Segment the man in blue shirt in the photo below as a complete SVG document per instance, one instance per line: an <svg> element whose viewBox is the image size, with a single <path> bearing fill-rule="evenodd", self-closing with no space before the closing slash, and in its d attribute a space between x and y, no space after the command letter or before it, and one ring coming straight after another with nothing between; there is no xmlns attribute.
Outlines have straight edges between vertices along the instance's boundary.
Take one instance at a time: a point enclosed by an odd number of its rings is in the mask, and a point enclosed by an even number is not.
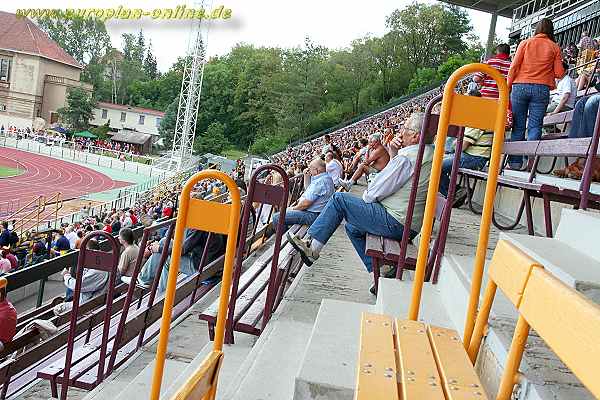
<svg viewBox="0 0 600 400"><path fill-rule="evenodd" d="M295 206L288 208L286 211L284 224L286 229L295 224L306 225L311 225L318 216L334 193L335 189L333 181L330 175L326 171L326 164L321 158L315 158L304 172L305 184L306 189L304 193L300 198ZM279 212L273 216L273 227L276 228L279 220Z"/></svg>
<svg viewBox="0 0 600 400"><path fill-rule="evenodd" d="M8 222L5 221L1 223L0 230L0 247L9 246L10 246L11 242L11 232L8 228Z"/></svg>

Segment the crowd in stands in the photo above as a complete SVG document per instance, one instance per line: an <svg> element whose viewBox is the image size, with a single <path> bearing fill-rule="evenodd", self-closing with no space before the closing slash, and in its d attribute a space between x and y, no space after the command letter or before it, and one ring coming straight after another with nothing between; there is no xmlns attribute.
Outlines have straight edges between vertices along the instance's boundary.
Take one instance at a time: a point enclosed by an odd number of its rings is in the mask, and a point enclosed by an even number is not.
<svg viewBox="0 0 600 400"><path fill-rule="evenodd" d="M437 90L322 137L287 149L272 158L291 174L304 173L306 191L298 204L286 210L285 225L300 223L310 225L307 236L301 239L289 234L288 240L300 253L305 264L310 265L317 259L322 248L342 221L346 221L346 232L367 270L371 270L371 259L365 256L365 239L367 233L398 239L402 237L404 220L410 189L418 137L423 121L423 109L433 96L439 94ZM484 62L499 71L506 80L510 91L510 106L506 123L512 141L539 140L543 133L543 121L546 116L573 110L573 117L568 134L571 138L592 136L600 99L600 92L578 98L578 89L599 85L593 62L592 69L575 68L579 54L593 52L593 57L598 58L598 42L584 33L579 45L561 49L555 41L553 23L548 19L543 19L538 23L534 36L521 42L511 59L509 45L503 44L498 46L494 55ZM479 129L465 128L459 165L463 168L482 170L487 164L490 157L493 134ZM480 73L472 76L466 92L470 95L498 98L498 87L491 77ZM440 194L447 195L455 146L450 140L446 145L440 187ZM425 181L418 184L413 222L414 236L420 229L427 187ZM338 190L349 191L362 177L366 177L368 185L361 198ZM509 168L521 170L531 167L520 157L514 156L509 159ZM426 150L420 176L428 178L432 152ZM453 206L460 206L466 197L466 191L458 188Z"/></svg>
<svg viewBox="0 0 600 400"><path fill-rule="evenodd" d="M424 108L431 99L441 93L438 89L314 140L289 148L273 157L273 161L282 166L290 176L303 175L305 191L298 201L286 210L283 225L302 224L309 225L307 236L301 239L288 231L288 240L299 252L305 264L310 265L318 258L322 249L340 224L345 221L345 230L352 244L368 271L372 269L371 260L365 253L367 233L400 240L403 234L420 134L424 120ZM511 104L506 123L512 140L539 140L543 132L543 120L546 115L572 109L574 114L569 137L591 137L600 101L600 94L596 93L577 99L577 90L585 74L582 70L577 82L568 72L572 59L583 51L596 51L597 42L582 39L576 48L561 49L554 41L552 21L543 18L538 24L534 36L522 42L511 59L508 44L498 45L495 54L485 62L500 72L506 79L511 92ZM61 227L51 239L38 239L29 246L32 250L24 259L12 253L10 242L7 252L0 252L0 270L14 270L10 255L16 256L18 265L34 265L46 259L77 249L86 233L97 229L117 236L124 249L118 266L124 282L129 283L133 264L141 250L146 258L136 284L147 288L157 275L159 258L164 246L164 230L142 250L134 244L131 228L142 225L149 226L161 218L172 217L179 187L175 187L169 194L159 200L153 199L126 210L112 210L99 216L90 215L88 206L81 209L81 222ZM492 133L467 127L464 134L459 166L474 169L483 169L490 158ZM422 221L433 153L433 145L427 142L416 190L416 198L410 235L414 237L419 232ZM205 232L186 230L180 272L189 274L196 269L208 237ZM467 94L492 98L498 98L498 87L491 77L481 73L473 76ZM85 270L83 301L105 289L108 277L106 273ZM193 196L204 199L226 193L226 188L220 183L206 179L196 187ZM441 195L447 195L451 165L455 156L453 143L448 142L445 149L447 156L443 163L440 189ZM224 250L224 237L217 237L209 250L209 260ZM238 162L233 174L245 192L243 162ZM347 192L364 178L368 184L362 197ZM73 290L73 271L64 270L63 274L66 290ZM5 223L0 234L0 246L10 235L10 226ZM523 169L523 159L516 157L509 159L511 168ZM159 290L165 290L168 261L159 281ZM466 194L459 188L454 205L460 205ZM279 223L280 213L274 213L273 224ZM594 84L594 70L586 83ZM87 245L92 249L99 245L91 240Z"/></svg>

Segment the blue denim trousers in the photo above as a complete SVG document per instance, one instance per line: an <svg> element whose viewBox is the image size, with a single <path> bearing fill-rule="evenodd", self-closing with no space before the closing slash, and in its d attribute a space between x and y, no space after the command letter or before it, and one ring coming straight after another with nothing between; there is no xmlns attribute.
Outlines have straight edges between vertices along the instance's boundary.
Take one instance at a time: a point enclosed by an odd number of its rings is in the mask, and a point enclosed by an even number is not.
<svg viewBox="0 0 600 400"><path fill-rule="evenodd" d="M572 121L568 136L570 138L579 138L590 137L592 136L600 103L600 94L594 94L594 95L582 97L575 105Z"/></svg>
<svg viewBox="0 0 600 400"><path fill-rule="evenodd" d="M380 203L366 203L361 199L349 193L342 193L336 192L308 230L309 235L321 243L325 244L333 234L344 219L346 221L345 230L352 244L368 271L372 272L372 262L370 257L366 256L366 234L369 233L399 240L402 238L404 227L386 211ZM417 234L411 231L411 237Z"/></svg>
<svg viewBox="0 0 600 400"><path fill-rule="evenodd" d="M454 155L451 155L444 158L442 165L442 170L440 179L440 183L439 192L445 197L447 197L450 181L450 177ZM476 170L481 170L486 164L489 158L483 157L475 156L462 152L459 164L461 168L466 168Z"/></svg>
<svg viewBox="0 0 600 400"><path fill-rule="evenodd" d="M510 95L512 107L513 119L513 126L511 136L511 141L523 141L525 138L525 131L527 127L527 140L540 140L542 133L543 120L550 100L550 91L548 86L541 84L529 84L517 83L512 85L511 95ZM509 156L509 163L512 165L521 165L523 161L523 156Z"/></svg>
<svg viewBox="0 0 600 400"><path fill-rule="evenodd" d="M311 225L315 221L319 214L319 213L307 211L303 211L287 209L286 211L284 225L285 230L288 230L291 226L295 224L304 225ZM273 227L276 228L279 220L279 213L273 214Z"/></svg>

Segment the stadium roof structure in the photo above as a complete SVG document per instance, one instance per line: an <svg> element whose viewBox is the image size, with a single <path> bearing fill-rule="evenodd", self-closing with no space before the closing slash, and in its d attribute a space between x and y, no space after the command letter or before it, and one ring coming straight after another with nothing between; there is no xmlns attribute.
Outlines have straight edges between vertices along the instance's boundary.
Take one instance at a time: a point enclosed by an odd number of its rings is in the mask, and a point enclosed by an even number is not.
<svg viewBox="0 0 600 400"><path fill-rule="evenodd" d="M495 13L503 17L512 18L515 9L531 0L442 0L443 2L475 10L491 13Z"/></svg>
<svg viewBox="0 0 600 400"><path fill-rule="evenodd" d="M15 14L0 11L0 50L5 50L38 56L75 67L80 68L84 67L63 49L33 22L27 18L23 17L19 17Z"/></svg>

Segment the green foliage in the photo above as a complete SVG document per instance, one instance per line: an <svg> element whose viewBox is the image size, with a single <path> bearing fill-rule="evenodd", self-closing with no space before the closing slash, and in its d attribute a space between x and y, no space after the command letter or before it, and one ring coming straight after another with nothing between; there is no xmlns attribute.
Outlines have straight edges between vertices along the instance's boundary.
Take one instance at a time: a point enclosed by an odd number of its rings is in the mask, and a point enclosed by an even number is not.
<svg viewBox="0 0 600 400"><path fill-rule="evenodd" d="M179 97L176 97L167 108L164 116L161 120L158 131L160 136L163 140L164 147L171 149L172 145L174 133L176 126L177 112L179 100Z"/></svg>
<svg viewBox="0 0 600 400"><path fill-rule="evenodd" d="M229 145L229 144L225 136L225 126L219 122L213 122L208 127L206 131L196 136L194 144L194 151L198 154L212 153L213 154L221 154Z"/></svg>
<svg viewBox="0 0 600 400"><path fill-rule="evenodd" d="M106 123L106 124L95 127L90 128L89 131L97 136L98 136L99 139L104 140L108 139L109 135L106 133L110 131L109 123L110 125L110 121L109 119Z"/></svg>
<svg viewBox="0 0 600 400"><path fill-rule="evenodd" d="M353 40L347 48L330 50L306 38L303 46L281 49L238 44L225 55L210 58L205 65L196 132L196 151L217 153L231 146L237 149L250 149L253 153L266 154L282 149L291 142L301 139L382 106L408 93L438 84L459 66L478 59L484 50L471 33L472 28L466 12L457 7L439 4L420 3L416 1L401 9L395 10L386 19L387 32L381 37L369 35ZM121 52L112 48L103 23L79 21L63 26L52 21L45 21L43 26L68 52L87 64L81 78L95 85L94 97L100 100L157 109L167 112L158 130L166 147L171 148L183 73L192 59L181 56L166 73L159 73L152 47L141 32L122 34Z"/></svg>
<svg viewBox="0 0 600 400"><path fill-rule="evenodd" d="M57 110L62 121L71 128L71 131L76 132L87 129L89 125L89 121L93 115L93 109L95 106L95 101L87 92L80 88L69 88L67 93L66 106Z"/></svg>

